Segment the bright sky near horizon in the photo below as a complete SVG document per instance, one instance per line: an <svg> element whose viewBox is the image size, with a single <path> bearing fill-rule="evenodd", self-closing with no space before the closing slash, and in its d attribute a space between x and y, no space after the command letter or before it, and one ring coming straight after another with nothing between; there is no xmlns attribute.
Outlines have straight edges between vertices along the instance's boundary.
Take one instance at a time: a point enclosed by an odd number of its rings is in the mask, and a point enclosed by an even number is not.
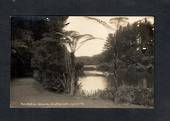
<svg viewBox="0 0 170 121"><path fill-rule="evenodd" d="M92 56L101 53L102 51L108 35L111 31L102 25L98 23L93 20L91 20L84 17L86 16L70 16L67 21L68 23L69 21L69 25L64 28L64 29L68 31L73 30L79 32L81 34L90 34L98 38L104 38L102 39L97 39L88 41L76 51L75 55L78 57L79 56ZM129 17L131 16L126 16L128 19L126 23L123 25L126 25L129 21L129 23L133 23L134 22L142 19L146 17L147 17L150 22L153 23L154 23L154 18L150 16L135 16ZM104 21L108 24L112 26L113 29L114 27L116 31L116 28L114 24L110 24L109 21L112 17L113 18L118 16L91 16L97 18Z"/></svg>

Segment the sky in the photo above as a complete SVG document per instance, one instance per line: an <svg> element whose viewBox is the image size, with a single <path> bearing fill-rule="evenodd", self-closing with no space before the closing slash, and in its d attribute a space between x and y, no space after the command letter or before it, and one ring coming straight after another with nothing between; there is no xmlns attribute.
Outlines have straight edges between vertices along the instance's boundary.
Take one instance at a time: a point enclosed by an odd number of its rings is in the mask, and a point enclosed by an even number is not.
<svg viewBox="0 0 170 121"><path fill-rule="evenodd" d="M116 30L115 24L110 24L109 20L112 18L117 17L115 16L90 16L99 19L106 22L108 24L114 29L112 30L108 29L102 25L98 23L93 20L88 19L84 16L70 16L67 21L69 24L63 29L68 31L73 30L78 32L81 34L90 34L98 38L103 38L101 39L96 39L88 41L76 51L75 56L79 57L80 56L92 56L101 53L103 50L104 45L106 41L108 34L112 32L113 34L115 29ZM154 23L154 18L150 16L135 16L131 17L127 16L125 17L128 18L125 23L120 23L120 25L124 26L128 24L126 23L130 23L130 24L134 22L142 19L146 17L147 17L150 22L153 23Z"/></svg>

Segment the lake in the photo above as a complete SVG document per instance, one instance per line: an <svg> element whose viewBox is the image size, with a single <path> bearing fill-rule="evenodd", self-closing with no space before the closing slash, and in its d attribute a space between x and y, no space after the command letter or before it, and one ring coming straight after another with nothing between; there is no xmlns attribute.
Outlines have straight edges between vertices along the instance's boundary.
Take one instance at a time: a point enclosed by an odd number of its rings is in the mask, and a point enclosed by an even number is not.
<svg viewBox="0 0 170 121"><path fill-rule="evenodd" d="M98 90L103 90L107 88L108 87L108 83L107 79L103 73L103 72L98 71L94 70L90 70L92 71L84 71L85 75L85 76L79 78L78 84L79 83L81 83L81 90L85 92L86 93L91 94Z"/></svg>

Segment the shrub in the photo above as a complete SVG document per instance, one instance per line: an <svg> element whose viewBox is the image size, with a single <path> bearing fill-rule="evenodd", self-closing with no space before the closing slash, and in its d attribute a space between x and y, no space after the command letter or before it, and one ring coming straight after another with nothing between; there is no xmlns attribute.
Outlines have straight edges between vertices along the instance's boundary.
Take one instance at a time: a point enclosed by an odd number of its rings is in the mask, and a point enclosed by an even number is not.
<svg viewBox="0 0 170 121"><path fill-rule="evenodd" d="M75 68L76 74L77 77L85 75L84 74L84 63L82 62L76 62Z"/></svg>
<svg viewBox="0 0 170 121"><path fill-rule="evenodd" d="M99 93L99 97L103 99L107 99L114 100L115 94L115 90L116 92L115 88L108 88L102 91L98 91L101 93Z"/></svg>
<svg viewBox="0 0 170 121"><path fill-rule="evenodd" d="M115 99L113 100L117 103L128 103L132 104L145 105L153 106L153 90L148 88L135 87L131 86L123 86L119 87L115 94Z"/></svg>
<svg viewBox="0 0 170 121"><path fill-rule="evenodd" d="M34 50L33 55L31 62L31 66L34 71L33 76L33 77L42 84L44 88L55 91L60 93L63 92L69 92L70 88L70 71L71 67L70 60L70 54L66 48L66 47L61 45L57 43L42 41L38 41L34 44L37 45Z"/></svg>

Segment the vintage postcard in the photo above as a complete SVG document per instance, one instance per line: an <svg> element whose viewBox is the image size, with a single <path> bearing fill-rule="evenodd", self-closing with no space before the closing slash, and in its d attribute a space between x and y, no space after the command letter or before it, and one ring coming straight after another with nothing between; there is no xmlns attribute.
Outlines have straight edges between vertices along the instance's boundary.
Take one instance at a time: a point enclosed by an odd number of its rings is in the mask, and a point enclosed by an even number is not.
<svg viewBox="0 0 170 121"><path fill-rule="evenodd" d="M10 107L13 108L150 108L154 108L154 45L154 16L13 16L11 19L11 71L10 94Z"/></svg>

